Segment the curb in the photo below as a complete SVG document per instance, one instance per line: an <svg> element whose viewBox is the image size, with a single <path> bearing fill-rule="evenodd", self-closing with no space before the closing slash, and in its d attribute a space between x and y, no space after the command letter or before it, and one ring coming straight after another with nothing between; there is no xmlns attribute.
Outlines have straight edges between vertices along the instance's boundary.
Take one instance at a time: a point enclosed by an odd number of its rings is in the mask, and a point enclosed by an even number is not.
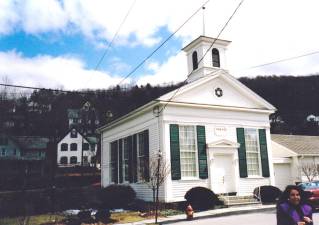
<svg viewBox="0 0 319 225"><path fill-rule="evenodd" d="M195 221L201 219L218 217L235 215L244 214L263 212L267 212L272 211L277 207L274 205L261 205L261 206L253 208L245 207L237 207L227 208L231 211L220 212L213 210L195 213L194 217L192 221ZM169 224L183 221L187 221L186 216L181 214L180 215L176 215L171 217L164 218L160 218L158 222L158 224ZM137 222L122 224L115 224L118 225L146 225L152 223L154 223L154 219L150 219L146 220ZM205 215L200 215L203 214ZM178 218L173 218L176 217Z"/></svg>
<svg viewBox="0 0 319 225"><path fill-rule="evenodd" d="M247 209L240 209L237 211L226 212L222 212L214 214L206 215L200 215L196 216L196 213L193 220L196 220L210 218L218 217L235 215L244 214L255 213L260 212L271 211L275 209L276 207L274 206L272 207L265 208ZM160 224L167 224L174 223L182 221L186 221L185 217L184 219L176 219L164 221L160 221Z"/></svg>

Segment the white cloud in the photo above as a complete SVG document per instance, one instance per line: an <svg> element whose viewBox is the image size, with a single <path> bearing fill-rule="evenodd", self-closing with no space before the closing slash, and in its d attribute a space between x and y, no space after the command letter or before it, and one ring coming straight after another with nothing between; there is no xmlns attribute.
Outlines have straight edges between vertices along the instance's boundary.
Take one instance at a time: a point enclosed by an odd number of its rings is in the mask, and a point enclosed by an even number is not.
<svg viewBox="0 0 319 225"><path fill-rule="evenodd" d="M138 85L143 85L149 83L154 85L167 83L171 83L171 82L175 83L180 82L185 80L187 76L187 68L185 54L183 53L178 53L180 54L170 57L163 65L157 66L159 65L152 67L156 70L155 74L151 75L146 75L140 78L137 82Z"/></svg>
<svg viewBox="0 0 319 225"><path fill-rule="evenodd" d="M22 55L14 51L8 52L0 52L0 79L6 77L13 81L14 84L19 85L35 86L39 87L54 88L63 86L64 88L73 90L77 89L90 88L94 89L99 88L106 88L118 84L122 78L115 76L111 76L108 74L103 72L90 70L85 69L85 65L79 60L75 58L63 57L39 56L32 58L26 58Z"/></svg>
<svg viewBox="0 0 319 225"><path fill-rule="evenodd" d="M259 0L257 1L245 1L220 38L227 39L233 41L227 53L228 63L229 68L235 76L259 74L300 74L315 73L319 71L316 61L316 56L309 57L248 71L238 71L242 69L276 60L319 50L319 32L317 28L319 1L315 0L300 1L296 0ZM115 1L95 0L37 0L8 0L0 2L0 35L7 35L20 29L28 33L36 34L50 31L65 32L80 32L97 43L105 38L110 40L116 31L131 4L134 0L119 0ZM163 39L158 32L161 28L165 27L172 33L204 2L196 0L173 0L137 0L135 5L120 32L116 43L125 46L135 46L139 45L150 46L157 44ZM101 72L86 70L82 62L74 58L41 56L29 59L13 52L9 53L2 53L2 57L11 55L10 61L15 59L22 63L12 67L28 66L30 74L39 81L55 80L62 83L67 87L84 86L78 82L67 84L67 77L76 75L61 76L53 74L43 69L52 69L53 65L58 65L53 70L65 75L74 70L82 77L88 76L98 80ZM139 83L154 83L183 81L186 77L186 60L183 53L162 59L158 66L150 63L149 68L153 73L140 78ZM216 37L240 0L213 0L208 3L205 11L206 35ZM191 40L202 34L202 13L200 12L181 29L176 35L185 45ZM124 70L130 68L124 62L116 61L119 70ZM31 67L36 62L40 65L38 69ZM96 82L96 86L100 87L101 82ZM14 70L14 68L6 68L6 70Z"/></svg>

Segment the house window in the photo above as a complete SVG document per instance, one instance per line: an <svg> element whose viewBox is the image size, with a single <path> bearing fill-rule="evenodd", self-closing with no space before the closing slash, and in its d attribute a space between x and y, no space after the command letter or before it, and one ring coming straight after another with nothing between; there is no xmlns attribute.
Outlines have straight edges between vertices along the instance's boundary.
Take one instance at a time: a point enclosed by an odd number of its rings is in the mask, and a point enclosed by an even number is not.
<svg viewBox="0 0 319 225"><path fill-rule="evenodd" d="M213 50L212 48L212 59L213 67L220 67L220 57L218 49L214 48Z"/></svg>
<svg viewBox="0 0 319 225"><path fill-rule="evenodd" d="M259 152L258 131L257 129L245 129L245 138L246 152L247 164L247 168L248 176L260 176L260 163L259 158L260 160Z"/></svg>
<svg viewBox="0 0 319 225"><path fill-rule="evenodd" d="M71 138L77 138L77 131L74 129L71 130L71 136L70 134Z"/></svg>
<svg viewBox="0 0 319 225"><path fill-rule="evenodd" d="M71 143L70 148L71 151L77 151L77 144L75 143Z"/></svg>
<svg viewBox="0 0 319 225"><path fill-rule="evenodd" d="M138 176L138 181L144 181L145 179L145 137L143 132L142 132L138 134L138 166L137 170Z"/></svg>
<svg viewBox="0 0 319 225"><path fill-rule="evenodd" d="M84 150L89 150L89 143L83 143L82 148Z"/></svg>
<svg viewBox="0 0 319 225"><path fill-rule="evenodd" d="M77 164L77 157L76 156L72 156L71 158L70 156L70 164Z"/></svg>
<svg viewBox="0 0 319 225"><path fill-rule="evenodd" d="M83 156L83 164L87 164L88 162L88 156Z"/></svg>
<svg viewBox="0 0 319 225"><path fill-rule="evenodd" d="M128 138L124 138L123 141L123 173L124 181L129 181L129 173L128 169L129 165L129 153Z"/></svg>
<svg viewBox="0 0 319 225"><path fill-rule="evenodd" d="M68 144L66 143L62 143L61 146L61 151L67 151L68 149Z"/></svg>
<svg viewBox="0 0 319 225"><path fill-rule="evenodd" d="M2 153L1 151L3 157L4 156L6 155L6 149L4 148L2 148Z"/></svg>
<svg viewBox="0 0 319 225"><path fill-rule="evenodd" d="M110 156L111 170L111 181L116 183L118 178L118 170L117 166L118 162L118 148L117 141L115 141L111 143L111 152Z"/></svg>
<svg viewBox="0 0 319 225"><path fill-rule="evenodd" d="M182 178L192 178L197 177L197 156L196 137L195 126L179 126L179 132L180 152L180 156L181 174Z"/></svg>
<svg viewBox="0 0 319 225"><path fill-rule="evenodd" d="M192 54L192 58L193 70L196 70L198 67L198 60L197 53L195 50Z"/></svg>
<svg viewBox="0 0 319 225"><path fill-rule="evenodd" d="M68 162L68 160L66 156L64 156L60 158L60 164L67 164Z"/></svg>

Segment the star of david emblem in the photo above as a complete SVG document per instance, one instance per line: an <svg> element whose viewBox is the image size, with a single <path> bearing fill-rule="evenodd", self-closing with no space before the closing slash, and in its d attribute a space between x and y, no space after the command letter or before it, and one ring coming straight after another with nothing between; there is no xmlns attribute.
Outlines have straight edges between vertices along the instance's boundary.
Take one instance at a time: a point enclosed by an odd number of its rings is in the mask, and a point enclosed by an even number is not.
<svg viewBox="0 0 319 225"><path fill-rule="evenodd" d="M223 90L220 88L216 88L215 90L215 94L217 97L221 97L223 94Z"/></svg>

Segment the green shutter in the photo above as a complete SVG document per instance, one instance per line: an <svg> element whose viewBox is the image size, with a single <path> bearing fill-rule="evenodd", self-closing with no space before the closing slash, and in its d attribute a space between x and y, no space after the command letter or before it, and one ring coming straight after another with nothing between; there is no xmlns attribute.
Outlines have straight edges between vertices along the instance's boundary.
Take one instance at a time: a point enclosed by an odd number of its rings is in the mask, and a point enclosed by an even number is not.
<svg viewBox="0 0 319 225"><path fill-rule="evenodd" d="M119 183L122 183L123 181L123 140L121 139L119 139Z"/></svg>
<svg viewBox="0 0 319 225"><path fill-rule="evenodd" d="M150 163L149 160L149 134L148 130L146 130L143 132L144 138L144 154L145 158L144 165L145 166L144 175L145 177L144 178L146 182L149 182L150 181L150 177L149 164Z"/></svg>
<svg viewBox="0 0 319 225"><path fill-rule="evenodd" d="M206 148L206 141L205 130L205 126L197 126L197 140L198 154L199 172L199 178L203 179L207 179L208 177L207 159Z"/></svg>
<svg viewBox="0 0 319 225"><path fill-rule="evenodd" d="M174 124L170 124L170 146L171 164L171 172L172 180L177 180L181 179L180 162L180 155L179 136L179 129L178 125Z"/></svg>
<svg viewBox="0 0 319 225"><path fill-rule="evenodd" d="M133 136L129 136L127 140L128 140L128 178L130 179L128 179L131 184L133 181L133 145L132 147L133 141Z"/></svg>
<svg viewBox="0 0 319 225"><path fill-rule="evenodd" d="M239 149L238 150L239 165L239 169L240 177L243 178L248 176L247 171L246 151L245 143L245 139L244 128L237 128L237 140L240 145Z"/></svg>
<svg viewBox="0 0 319 225"><path fill-rule="evenodd" d="M262 172L262 176L264 177L268 177L270 176L269 167L268 153L267 146L266 133L265 129L259 129L259 135L260 153L261 158Z"/></svg>
<svg viewBox="0 0 319 225"><path fill-rule="evenodd" d="M133 177L133 183L136 183L137 181L137 134L134 134L133 137L133 159L132 163Z"/></svg>

